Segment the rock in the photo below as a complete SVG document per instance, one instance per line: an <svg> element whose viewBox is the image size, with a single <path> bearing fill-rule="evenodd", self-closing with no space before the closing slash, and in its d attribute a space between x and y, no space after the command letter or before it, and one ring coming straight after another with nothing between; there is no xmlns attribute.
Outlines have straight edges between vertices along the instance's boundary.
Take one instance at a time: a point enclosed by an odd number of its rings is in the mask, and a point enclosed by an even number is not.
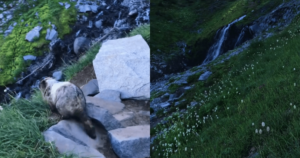
<svg viewBox="0 0 300 158"><path fill-rule="evenodd" d="M36 38L39 38L40 35L39 32L42 28L41 26L37 26L34 28L26 34L26 38L25 39L31 42Z"/></svg>
<svg viewBox="0 0 300 158"><path fill-rule="evenodd" d="M213 72L207 71L201 75L198 80L206 80L212 73Z"/></svg>
<svg viewBox="0 0 300 158"><path fill-rule="evenodd" d="M168 93L166 93L159 98L161 98L161 102L165 102L165 101L169 100L170 94Z"/></svg>
<svg viewBox="0 0 300 158"><path fill-rule="evenodd" d="M190 103L190 106L193 107L198 104L198 103L194 101Z"/></svg>
<svg viewBox="0 0 300 158"><path fill-rule="evenodd" d="M88 19L86 16L82 15L82 21L87 21Z"/></svg>
<svg viewBox="0 0 300 158"><path fill-rule="evenodd" d="M43 134L46 142L54 142L55 147L58 149L59 153L64 154L74 154L79 156L80 157L90 157L105 158L105 156L98 151L96 150L98 141L92 139L87 135L83 129L83 128L78 122L71 120L62 120L57 124L51 127L46 131ZM99 136L99 134L97 134L97 139Z"/></svg>
<svg viewBox="0 0 300 158"><path fill-rule="evenodd" d="M141 125L137 126L134 126L123 128L112 130L108 132L109 134L109 138L111 142L112 147L116 154L121 158L139 158L150 157L150 125Z"/></svg>
<svg viewBox="0 0 300 158"><path fill-rule="evenodd" d="M150 51L149 47L141 35L136 35L136 36L114 40L110 40L103 43L96 57L93 61L93 64L98 82L100 92L106 89L116 90L121 92L121 98L124 99L130 98L139 99L150 99Z"/></svg>
<svg viewBox="0 0 300 158"><path fill-rule="evenodd" d="M128 15L131 16L138 14L138 12L135 8L134 10L131 10Z"/></svg>
<svg viewBox="0 0 300 158"><path fill-rule="evenodd" d="M121 93L117 91L113 90L104 90L102 91L94 97L99 98L104 100L111 101L121 102L120 95ZM97 84L97 89L98 87L98 82Z"/></svg>
<svg viewBox="0 0 300 158"><path fill-rule="evenodd" d="M100 29L101 27L102 29L102 20L99 20L95 22L95 26Z"/></svg>
<svg viewBox="0 0 300 158"><path fill-rule="evenodd" d="M71 5L69 3L65 2L65 9L68 9Z"/></svg>
<svg viewBox="0 0 300 158"><path fill-rule="evenodd" d="M7 15L6 19L9 20L13 18L13 16L11 15Z"/></svg>
<svg viewBox="0 0 300 158"><path fill-rule="evenodd" d="M86 50L89 46L90 41L86 38L84 37L77 37L74 42L74 52L77 54L81 53L81 52Z"/></svg>
<svg viewBox="0 0 300 158"><path fill-rule="evenodd" d="M98 11L98 6L94 4L95 5L90 5L90 7L93 13L97 13Z"/></svg>
<svg viewBox="0 0 300 158"><path fill-rule="evenodd" d="M61 80L63 75L62 71L57 71L53 73L52 76L54 78L58 81L60 81Z"/></svg>
<svg viewBox="0 0 300 158"><path fill-rule="evenodd" d="M107 109L111 114L115 114L121 112L124 108L126 106L122 103L117 102L113 101L108 101L101 99L93 97L86 96L86 102L89 103L93 104L93 105Z"/></svg>
<svg viewBox="0 0 300 158"><path fill-rule="evenodd" d="M91 28L93 27L93 23L90 19L89 23L90 24L86 27Z"/></svg>
<svg viewBox="0 0 300 158"><path fill-rule="evenodd" d="M8 36L13 30L15 25L16 27L17 23L15 21L14 24L9 26L7 30L4 32L5 36Z"/></svg>
<svg viewBox="0 0 300 158"><path fill-rule="evenodd" d="M93 79L91 80L81 88L85 96L92 96L99 93L98 81L95 79Z"/></svg>
<svg viewBox="0 0 300 158"><path fill-rule="evenodd" d="M123 127L119 121L106 109L90 103L87 103L86 108L86 109L88 116L96 120L103 125L103 126L107 131L116 129L121 128Z"/></svg>
<svg viewBox="0 0 300 158"><path fill-rule="evenodd" d="M27 56L23 56L24 61L31 60L36 60L36 56L30 55L25 55Z"/></svg>
<svg viewBox="0 0 300 158"><path fill-rule="evenodd" d="M51 41L57 39L58 35L57 31L53 29L49 30L51 29L47 29L46 40L50 40Z"/></svg>
<svg viewBox="0 0 300 158"><path fill-rule="evenodd" d="M132 122L134 122L133 120L135 117L133 112L123 111L117 114L114 114L113 117L120 122L123 127L126 127L135 125L137 125Z"/></svg>
<svg viewBox="0 0 300 158"><path fill-rule="evenodd" d="M86 5L79 5L79 12L84 12L91 11L90 5L84 4Z"/></svg>
<svg viewBox="0 0 300 158"><path fill-rule="evenodd" d="M165 102L158 105L162 108L165 108L171 105L169 102Z"/></svg>
<svg viewBox="0 0 300 158"><path fill-rule="evenodd" d="M80 33L82 31L80 30L78 31L77 31L75 36L77 37Z"/></svg>

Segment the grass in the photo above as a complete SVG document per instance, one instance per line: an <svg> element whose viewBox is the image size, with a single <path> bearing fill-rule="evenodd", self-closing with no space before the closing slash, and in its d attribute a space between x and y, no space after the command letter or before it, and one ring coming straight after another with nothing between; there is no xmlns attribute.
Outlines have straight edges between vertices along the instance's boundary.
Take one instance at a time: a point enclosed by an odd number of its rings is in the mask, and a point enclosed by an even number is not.
<svg viewBox="0 0 300 158"><path fill-rule="evenodd" d="M150 24L144 24L132 30L129 34L129 36L134 36L140 34L145 40L149 45L150 41Z"/></svg>
<svg viewBox="0 0 300 158"><path fill-rule="evenodd" d="M189 100L185 104L186 107L191 101L195 101L199 104L194 107L187 106L186 111L181 118L179 115L179 109L167 118L173 122L162 125L158 124L152 132L159 132L164 130L164 134L158 137L151 146L151 155L154 157L170 157L174 158L185 157L247 157L253 148L253 153L257 152L258 157L300 157L300 110L300 99L298 95L300 82L300 55L299 51L300 29L300 16L297 16L290 25L286 29L263 41L254 41L248 49L233 57L226 62L211 67L212 74L207 81L201 82L197 82L194 88L189 90L182 99Z"/></svg>
<svg viewBox="0 0 300 158"><path fill-rule="evenodd" d="M188 77L187 80L188 83L192 83L198 81L198 80L200 76L203 72L202 71L197 73L196 73Z"/></svg>
<svg viewBox="0 0 300 158"><path fill-rule="evenodd" d="M45 142L42 133L44 131L48 128L55 123L48 120L48 116L50 111L46 103L43 102L42 97L40 92L35 92L35 93L30 100L21 99L12 101L11 105L4 104L2 105L3 109L0 113L0 121L1 119L0 131L1 135L0 136L1 143L0 144L0 157L21 158L19 157L41 158L71 157L70 156L60 155L56 150L54 146L49 143Z"/></svg>
<svg viewBox="0 0 300 158"><path fill-rule="evenodd" d="M15 22L17 23L12 32L8 36L3 39L1 34L0 56L3 56L0 60L0 77L1 75L0 82L1 86L14 83L21 73L30 63L24 63L23 56L31 54L32 55L39 56L43 54L43 51L48 51L48 47L45 46L50 43L45 38L48 29L53 27L48 23L50 22L56 26L60 38L69 33L70 33L71 29L69 25L73 24L76 20L76 14L75 3L70 3L71 7L68 9L63 8L65 7L60 6L58 2L62 2L67 0L60 1L56 0L52 1L38 1L28 0L29 5L21 4L19 9L16 10L12 19L3 26L3 29L6 29L7 27ZM27 33L37 26L41 26L43 27L40 33L40 37L35 39L33 42L28 42L25 38ZM34 14L38 13L38 17ZM36 7L30 7L34 5Z"/></svg>
<svg viewBox="0 0 300 158"><path fill-rule="evenodd" d="M63 72L65 76L65 80L70 80L75 74L79 72L87 66L91 64L94 59L99 51L99 50L101 46L100 44L96 44L88 50L83 58L75 63L71 64L72 65L67 65Z"/></svg>

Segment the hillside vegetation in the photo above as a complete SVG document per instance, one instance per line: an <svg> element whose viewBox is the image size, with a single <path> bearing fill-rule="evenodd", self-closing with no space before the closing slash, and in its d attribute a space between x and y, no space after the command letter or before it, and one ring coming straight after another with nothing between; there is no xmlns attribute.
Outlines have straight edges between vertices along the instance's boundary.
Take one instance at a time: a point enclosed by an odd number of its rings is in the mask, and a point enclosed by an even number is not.
<svg viewBox="0 0 300 158"><path fill-rule="evenodd" d="M69 25L75 22L77 13L75 7L74 8L75 2L71 3L66 0L52 0L50 1L28 1L29 5L24 5L20 3L21 7L15 11L13 18L3 27L7 27L17 21L17 24L14 28L11 34L10 34L4 39L3 35L0 35L0 42L2 43L0 46L0 70L0 85L3 86L9 84L14 83L16 78L25 68L31 62L25 63L22 56L29 55L33 55L37 56L42 55L43 51L47 51L49 42L45 38L48 28L52 28L51 24L54 24L56 26L59 37L62 38L66 34L70 33L71 29ZM29 42L25 40L26 34L36 26L41 26L43 27L40 33L40 37L33 42ZM67 2L71 4L70 8L66 9L57 2ZM0 11L1 14L4 11ZM38 15L37 17L36 12Z"/></svg>
<svg viewBox="0 0 300 158"><path fill-rule="evenodd" d="M194 1L190 0L186 1L178 0L175 1L151 0L151 38L154 39L151 44L151 54L164 54L175 53L179 51L179 48L174 44L177 42L182 41L186 43L190 48L195 59L200 53L205 53L210 45L206 45L211 43L215 34L219 28L230 23L236 19L244 15L248 16L238 23L238 25L246 24L269 12L280 4L283 0L200 0Z"/></svg>
<svg viewBox="0 0 300 158"><path fill-rule="evenodd" d="M300 97L298 96L300 83L300 56L299 51L300 47L299 43L300 39L300 17L299 15L294 18L292 23L282 31L275 33L275 35L263 41L253 41L248 49L235 56L221 64L213 65L214 62L208 65L212 74L206 81L195 81L195 87L187 91L181 100L187 100L180 104L174 113L167 117L168 123L164 124L159 124L153 129L151 129L151 135L158 135L151 147L151 152L153 157L189 157L193 158L204 157L249 157L250 155L260 157L300 157ZM229 4L238 4L245 1L225 1ZM191 101L197 102L196 106L188 106ZM262 0L260 4L265 4L272 3ZM184 113L180 112L180 108L187 110ZM233 14L238 14L237 11L242 7L235 7L238 9ZM162 131L162 135L158 134Z"/></svg>

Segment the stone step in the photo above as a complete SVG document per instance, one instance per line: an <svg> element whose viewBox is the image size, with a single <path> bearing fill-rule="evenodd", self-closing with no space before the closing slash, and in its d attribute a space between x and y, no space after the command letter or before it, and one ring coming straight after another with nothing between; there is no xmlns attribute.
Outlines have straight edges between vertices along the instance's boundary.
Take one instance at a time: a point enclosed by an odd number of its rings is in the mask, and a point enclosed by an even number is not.
<svg viewBox="0 0 300 158"><path fill-rule="evenodd" d="M140 125L138 126L134 126L112 130L108 132L109 138L113 149L117 155L121 158L141 158L150 157L150 125Z"/></svg>

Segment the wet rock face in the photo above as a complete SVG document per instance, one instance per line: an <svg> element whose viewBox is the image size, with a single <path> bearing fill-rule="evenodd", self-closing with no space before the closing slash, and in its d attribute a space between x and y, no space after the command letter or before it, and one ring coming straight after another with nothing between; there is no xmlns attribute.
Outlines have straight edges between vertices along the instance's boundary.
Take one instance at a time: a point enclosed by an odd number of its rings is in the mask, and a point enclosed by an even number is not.
<svg viewBox="0 0 300 158"><path fill-rule="evenodd" d="M239 26L232 24L228 30L227 34L226 34L220 51L220 55L239 46L245 42L259 35L263 32L275 27L284 27L288 25L296 15L300 13L300 1L294 0L284 3L276 8L271 12L244 26ZM152 82L164 76L163 74L167 74L174 73L182 71L188 67L186 66L193 66L200 65L204 61L208 54L207 52L212 45L219 40L222 28L227 27L223 25L216 33L214 39L206 39L197 41L194 46L187 46L185 54L178 59L180 59L178 62L177 58L172 59L172 61L164 62L166 61L160 61L155 58L151 62L151 82ZM177 63L183 63L184 67L177 69L177 67L172 64L174 63L181 65ZM192 50L189 54L188 50Z"/></svg>

